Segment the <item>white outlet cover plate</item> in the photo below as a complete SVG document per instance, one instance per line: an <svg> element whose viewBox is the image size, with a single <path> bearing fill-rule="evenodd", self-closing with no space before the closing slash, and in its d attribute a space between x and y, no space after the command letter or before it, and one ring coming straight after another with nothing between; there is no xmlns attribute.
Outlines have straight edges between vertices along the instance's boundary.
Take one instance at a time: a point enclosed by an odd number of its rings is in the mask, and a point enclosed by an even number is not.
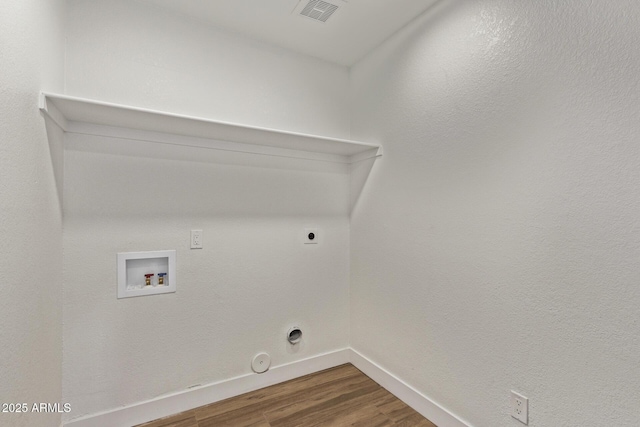
<svg viewBox="0 0 640 427"><path fill-rule="evenodd" d="M191 243L190 248L193 249L202 249L203 247L203 230L191 230Z"/></svg>
<svg viewBox="0 0 640 427"><path fill-rule="evenodd" d="M514 391L511 391L511 413L512 417L522 422L523 424L528 425L528 400L529 399Z"/></svg>
<svg viewBox="0 0 640 427"><path fill-rule="evenodd" d="M317 227L308 227L310 228L305 228L304 232L303 241L304 244L318 244L320 236L319 235ZM309 238L312 233L313 235L313 239Z"/></svg>
<svg viewBox="0 0 640 427"><path fill-rule="evenodd" d="M271 361L270 356L266 353L263 352L258 354L253 358L252 363L252 369L257 373L264 373L269 369Z"/></svg>

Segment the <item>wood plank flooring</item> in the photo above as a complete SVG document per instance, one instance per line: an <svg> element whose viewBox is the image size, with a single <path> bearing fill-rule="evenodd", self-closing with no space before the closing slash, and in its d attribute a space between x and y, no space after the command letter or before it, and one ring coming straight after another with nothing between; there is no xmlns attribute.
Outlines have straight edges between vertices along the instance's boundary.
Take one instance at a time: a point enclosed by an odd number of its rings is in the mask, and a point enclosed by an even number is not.
<svg viewBox="0 0 640 427"><path fill-rule="evenodd" d="M161 419L140 425L135 427L296 427L305 426L313 427L342 426L365 427L437 427L369 378L351 364L347 364L289 381Z"/></svg>

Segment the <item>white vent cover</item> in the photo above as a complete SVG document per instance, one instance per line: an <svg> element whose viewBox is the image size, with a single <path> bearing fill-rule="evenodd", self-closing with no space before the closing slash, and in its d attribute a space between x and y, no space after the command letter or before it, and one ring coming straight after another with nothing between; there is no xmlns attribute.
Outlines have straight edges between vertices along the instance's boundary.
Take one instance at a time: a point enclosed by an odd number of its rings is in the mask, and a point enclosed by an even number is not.
<svg viewBox="0 0 640 427"><path fill-rule="evenodd" d="M323 22L326 22L333 13L338 9L337 5L320 0L309 0L308 2L300 12L299 14L315 20Z"/></svg>

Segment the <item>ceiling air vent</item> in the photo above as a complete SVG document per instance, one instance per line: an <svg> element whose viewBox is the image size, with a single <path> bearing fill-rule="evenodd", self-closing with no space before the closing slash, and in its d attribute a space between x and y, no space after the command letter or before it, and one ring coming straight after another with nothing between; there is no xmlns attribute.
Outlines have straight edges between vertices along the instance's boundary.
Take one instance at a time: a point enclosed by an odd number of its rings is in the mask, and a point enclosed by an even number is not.
<svg viewBox="0 0 640 427"><path fill-rule="evenodd" d="M326 22L331 16L338 8L338 6L321 0L310 0L306 6L301 10L300 15L302 15L315 20L323 22Z"/></svg>

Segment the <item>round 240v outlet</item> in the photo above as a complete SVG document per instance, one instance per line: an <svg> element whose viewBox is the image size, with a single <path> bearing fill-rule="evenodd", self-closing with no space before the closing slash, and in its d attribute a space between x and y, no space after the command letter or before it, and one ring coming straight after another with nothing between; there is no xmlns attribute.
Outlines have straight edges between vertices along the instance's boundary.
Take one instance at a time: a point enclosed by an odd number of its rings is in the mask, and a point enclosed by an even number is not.
<svg viewBox="0 0 640 427"><path fill-rule="evenodd" d="M262 373L266 372L269 368L271 362L270 357L267 353L259 353L253 358L252 363L252 369L257 373Z"/></svg>

